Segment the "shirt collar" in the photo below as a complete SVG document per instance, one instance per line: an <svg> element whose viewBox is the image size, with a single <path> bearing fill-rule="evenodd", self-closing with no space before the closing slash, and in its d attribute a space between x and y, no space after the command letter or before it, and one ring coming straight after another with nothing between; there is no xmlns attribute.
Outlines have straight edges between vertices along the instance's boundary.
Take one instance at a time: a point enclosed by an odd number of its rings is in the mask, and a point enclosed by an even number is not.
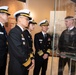
<svg viewBox="0 0 76 75"><path fill-rule="evenodd" d="M74 27L73 25L70 29L69 27L68 30L72 30Z"/></svg>
<svg viewBox="0 0 76 75"><path fill-rule="evenodd" d="M42 31L42 34L45 35L46 33Z"/></svg>
<svg viewBox="0 0 76 75"><path fill-rule="evenodd" d="M31 31L28 29L27 29L30 34L31 34Z"/></svg>
<svg viewBox="0 0 76 75"><path fill-rule="evenodd" d="M1 26L3 27L4 26L3 23L0 22Z"/></svg>
<svg viewBox="0 0 76 75"><path fill-rule="evenodd" d="M19 26L22 31L24 31L24 30L20 25L16 25Z"/></svg>

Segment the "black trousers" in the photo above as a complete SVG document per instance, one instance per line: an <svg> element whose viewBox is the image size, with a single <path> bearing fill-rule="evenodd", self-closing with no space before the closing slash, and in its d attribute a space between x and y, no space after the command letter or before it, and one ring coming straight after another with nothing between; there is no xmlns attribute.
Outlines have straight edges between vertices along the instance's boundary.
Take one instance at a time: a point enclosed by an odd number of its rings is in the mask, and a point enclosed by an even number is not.
<svg viewBox="0 0 76 75"><path fill-rule="evenodd" d="M45 60L43 59L42 60L39 60L39 59L35 59L35 68L34 68L34 74L33 75L39 75L40 71L41 70L41 75L46 75L46 70L47 70L47 63L48 63L48 59ZM42 69L42 70L41 69Z"/></svg>
<svg viewBox="0 0 76 75"><path fill-rule="evenodd" d="M6 68L6 64L1 66L0 67L0 75L5 75Z"/></svg>
<svg viewBox="0 0 76 75"><path fill-rule="evenodd" d="M5 75L6 70L6 66L7 62L6 64L7 60L7 54L3 55L5 56L0 57L0 75Z"/></svg>
<svg viewBox="0 0 76 75"><path fill-rule="evenodd" d="M67 63L68 63L68 67L70 67L70 59L68 58L63 58L59 57L59 62L58 71L58 75L63 75L64 68L66 64ZM71 66L71 75L75 75L75 64L76 62L74 61L72 61Z"/></svg>
<svg viewBox="0 0 76 75"><path fill-rule="evenodd" d="M8 75L28 75L29 70L26 69L23 65L15 64L17 62L14 63L13 61L13 64L9 62L10 63L8 67Z"/></svg>

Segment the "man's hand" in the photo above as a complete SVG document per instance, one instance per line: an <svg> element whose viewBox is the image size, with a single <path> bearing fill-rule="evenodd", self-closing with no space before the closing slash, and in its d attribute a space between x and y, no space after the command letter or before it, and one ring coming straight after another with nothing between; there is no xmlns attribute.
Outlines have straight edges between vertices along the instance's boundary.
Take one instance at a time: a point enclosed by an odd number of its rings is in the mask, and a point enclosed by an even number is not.
<svg viewBox="0 0 76 75"><path fill-rule="evenodd" d="M43 57L43 59L47 59L48 58L48 54L44 54Z"/></svg>
<svg viewBox="0 0 76 75"><path fill-rule="evenodd" d="M32 65L27 69L30 70L35 64L35 62L33 58L32 61Z"/></svg>

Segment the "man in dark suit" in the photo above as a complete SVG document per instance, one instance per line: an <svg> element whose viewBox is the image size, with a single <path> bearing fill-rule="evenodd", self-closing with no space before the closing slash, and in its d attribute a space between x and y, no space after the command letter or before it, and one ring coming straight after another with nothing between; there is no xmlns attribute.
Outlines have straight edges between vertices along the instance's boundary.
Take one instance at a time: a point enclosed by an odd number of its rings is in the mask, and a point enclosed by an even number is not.
<svg viewBox="0 0 76 75"><path fill-rule="evenodd" d="M31 32L32 31L34 30L35 24L37 24L33 19L28 21L30 22L29 23L27 28L24 32L24 36L27 40L30 50L30 51L32 54L31 53L32 58L30 59L34 59L34 55L33 46L33 42Z"/></svg>
<svg viewBox="0 0 76 75"><path fill-rule="evenodd" d="M48 29L49 24L47 20L44 20L39 23L39 24L41 27L42 31L38 33L35 34L34 40L35 50L36 50L35 53L35 63L34 74L32 75L39 75L40 70L42 67L41 74L42 75L46 75L47 66L48 60L49 54L50 56L51 48L51 43L52 39L50 35L47 33L46 33Z"/></svg>
<svg viewBox="0 0 76 75"><path fill-rule="evenodd" d="M4 26L5 23L8 22L8 15L10 15L8 12L8 6L1 6L0 9L0 75L5 75L6 68L6 64L7 60L6 62L7 56L7 34L5 29Z"/></svg>
<svg viewBox="0 0 76 75"><path fill-rule="evenodd" d="M27 41L26 37L25 39L24 36L23 32L26 27L28 27L28 23L31 18L30 15L30 11L28 9L24 9L22 10L17 11L14 15L16 19L17 23L17 25L12 29L11 30L9 33L8 38L8 43L9 57L10 57L9 62L8 75L28 75L28 70L30 70L33 66L34 64L32 60L31 62L31 55L30 57L31 51L30 53L29 47Z"/></svg>
<svg viewBox="0 0 76 75"><path fill-rule="evenodd" d="M67 29L64 30L61 35L59 39L59 42L58 47L61 54L61 55L59 58L59 64L58 71L58 75L63 75L64 68L67 62L69 67L70 67L70 58L66 58L68 57L62 55L63 54L67 53L65 52L72 53L76 53L76 29L74 24L74 20L73 16L68 16L66 17L65 18L65 24ZM71 74L69 75L75 75L75 61L72 61L71 68Z"/></svg>

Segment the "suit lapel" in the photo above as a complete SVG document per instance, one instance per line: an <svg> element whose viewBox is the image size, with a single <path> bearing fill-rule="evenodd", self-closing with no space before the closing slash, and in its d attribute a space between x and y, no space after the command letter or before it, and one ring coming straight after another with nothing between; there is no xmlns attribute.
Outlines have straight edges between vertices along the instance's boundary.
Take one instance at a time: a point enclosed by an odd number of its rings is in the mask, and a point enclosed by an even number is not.
<svg viewBox="0 0 76 75"><path fill-rule="evenodd" d="M0 31L2 31L3 33L3 29L0 23Z"/></svg>
<svg viewBox="0 0 76 75"><path fill-rule="evenodd" d="M18 31L20 31L22 34L22 31L19 26L16 25L15 27L16 27Z"/></svg>
<svg viewBox="0 0 76 75"><path fill-rule="evenodd" d="M44 40L44 35L43 37L42 31L40 34L42 39Z"/></svg>
<svg viewBox="0 0 76 75"><path fill-rule="evenodd" d="M45 39L43 35L41 31L41 36L44 41L46 41L48 36L46 32L47 37L46 35Z"/></svg>
<svg viewBox="0 0 76 75"><path fill-rule="evenodd" d="M0 32L3 32L4 35L7 39L7 33L3 25L3 28L0 23Z"/></svg>

